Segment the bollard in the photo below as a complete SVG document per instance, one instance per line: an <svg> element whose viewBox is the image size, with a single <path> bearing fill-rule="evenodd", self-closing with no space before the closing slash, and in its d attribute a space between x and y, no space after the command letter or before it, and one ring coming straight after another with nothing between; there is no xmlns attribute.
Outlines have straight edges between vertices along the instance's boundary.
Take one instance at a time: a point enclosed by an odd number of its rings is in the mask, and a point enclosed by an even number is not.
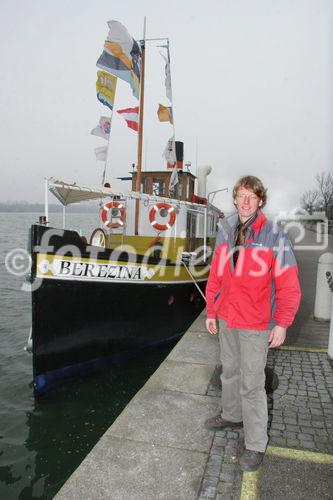
<svg viewBox="0 0 333 500"><path fill-rule="evenodd" d="M332 294L327 284L326 272L333 274L333 253L325 253L320 256L318 261L317 276L316 291L314 311L314 318L318 320L329 321L331 316L331 312Z"/></svg>
<svg viewBox="0 0 333 500"><path fill-rule="evenodd" d="M332 360L333 358L333 297L332 295L332 300L331 315L330 330L329 334L328 351L328 355Z"/></svg>
<svg viewBox="0 0 333 500"><path fill-rule="evenodd" d="M331 318L329 335L328 348L328 355L332 360L333 358L333 295L332 293L331 313ZM328 283L329 288L333 294L333 278L331 273L326 271L326 275Z"/></svg>

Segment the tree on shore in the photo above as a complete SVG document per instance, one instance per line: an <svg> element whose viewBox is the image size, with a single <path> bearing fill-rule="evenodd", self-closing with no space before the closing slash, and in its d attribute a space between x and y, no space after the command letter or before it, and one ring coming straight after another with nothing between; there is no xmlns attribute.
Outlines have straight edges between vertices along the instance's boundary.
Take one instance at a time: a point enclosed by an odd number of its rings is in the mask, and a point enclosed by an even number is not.
<svg viewBox="0 0 333 500"><path fill-rule="evenodd" d="M331 218L331 214L333 201L333 174L323 172L316 175L315 178L317 184L316 189L309 190L304 193L301 198L301 205L310 215L316 210L323 210L328 218Z"/></svg>
<svg viewBox="0 0 333 500"><path fill-rule="evenodd" d="M333 203L333 177L331 173L326 174L322 172L321 174L317 174L315 178L317 182L317 188L319 192L320 198L320 202L323 206L326 216L328 216L328 210L329 206Z"/></svg>
<svg viewBox="0 0 333 500"><path fill-rule="evenodd" d="M308 190L302 195L301 200L301 205L311 216L313 212L317 207L317 203L319 199L319 192L315 190Z"/></svg>

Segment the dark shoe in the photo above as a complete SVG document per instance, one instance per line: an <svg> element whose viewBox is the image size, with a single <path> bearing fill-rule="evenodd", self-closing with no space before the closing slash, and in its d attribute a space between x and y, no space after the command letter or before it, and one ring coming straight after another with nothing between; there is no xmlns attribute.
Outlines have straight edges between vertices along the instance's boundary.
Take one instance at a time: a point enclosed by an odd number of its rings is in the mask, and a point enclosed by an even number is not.
<svg viewBox="0 0 333 500"><path fill-rule="evenodd" d="M243 422L231 422L223 419L221 415L220 414L218 415L210 418L205 421L205 428L212 430L216 430L235 429L241 429L243 426Z"/></svg>
<svg viewBox="0 0 333 500"><path fill-rule="evenodd" d="M252 450L245 449L244 453L242 455L239 460L239 467L242 471L247 472L256 471L259 467L262 461L264 456L264 452L260 452Z"/></svg>

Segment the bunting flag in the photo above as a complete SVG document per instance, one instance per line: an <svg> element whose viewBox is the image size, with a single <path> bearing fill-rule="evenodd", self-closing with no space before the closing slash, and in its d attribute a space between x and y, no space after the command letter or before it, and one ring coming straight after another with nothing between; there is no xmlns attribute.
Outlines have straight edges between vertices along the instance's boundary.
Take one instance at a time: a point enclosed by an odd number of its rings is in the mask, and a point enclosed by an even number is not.
<svg viewBox="0 0 333 500"><path fill-rule="evenodd" d="M100 102L108 107L112 110L113 108L116 88L117 78L110 74L104 71L97 71L97 77L96 86L97 98Z"/></svg>
<svg viewBox="0 0 333 500"><path fill-rule="evenodd" d="M117 114L118 112L124 118L127 123L127 126L132 129L136 131L138 131L139 125L139 108L138 106L133 108L128 108L121 110L117 110Z"/></svg>
<svg viewBox="0 0 333 500"><path fill-rule="evenodd" d="M92 131L91 129L91 134L102 138L108 140L109 138L111 126L111 118L109 117L102 116L99 121L99 125L97 125Z"/></svg>
<svg viewBox="0 0 333 500"><path fill-rule="evenodd" d="M161 51L160 53L165 62L165 78L166 96L172 104L172 93L171 82L170 61L170 57L169 46L167 45L160 46L167 49L167 58Z"/></svg>
<svg viewBox="0 0 333 500"><path fill-rule="evenodd" d="M95 148L95 153L97 162L98 161L106 161L107 157L107 146L101 146L103 147L99 147Z"/></svg>
<svg viewBox="0 0 333 500"><path fill-rule="evenodd" d="M166 107L160 104L159 103L159 107L157 113L159 121L164 122L170 122L172 125L173 123L173 118L172 111L172 107Z"/></svg>
<svg viewBox="0 0 333 500"><path fill-rule="evenodd" d="M176 164L177 160L176 156L175 141L174 137L173 135L168 141L163 153L163 155L166 160L168 164L172 165Z"/></svg>
<svg viewBox="0 0 333 500"><path fill-rule="evenodd" d="M125 27L118 21L112 20L107 23L109 27L109 32L104 45L104 49L97 62L97 67L111 74L124 80L129 83L132 89L133 94L137 99L139 96L140 75L141 67L141 50L138 43L132 38Z"/></svg>

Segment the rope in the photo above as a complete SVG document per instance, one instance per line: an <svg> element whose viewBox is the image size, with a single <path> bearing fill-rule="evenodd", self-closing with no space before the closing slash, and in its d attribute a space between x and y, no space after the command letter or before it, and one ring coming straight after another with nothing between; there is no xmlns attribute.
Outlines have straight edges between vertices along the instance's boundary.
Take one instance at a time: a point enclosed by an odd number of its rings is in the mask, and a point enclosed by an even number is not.
<svg viewBox="0 0 333 500"><path fill-rule="evenodd" d="M184 266L188 273L195 285L201 295L205 301L206 303L206 299L205 296L199 286L195 279L191 273L189 269L183 260L181 260L181 262Z"/></svg>

